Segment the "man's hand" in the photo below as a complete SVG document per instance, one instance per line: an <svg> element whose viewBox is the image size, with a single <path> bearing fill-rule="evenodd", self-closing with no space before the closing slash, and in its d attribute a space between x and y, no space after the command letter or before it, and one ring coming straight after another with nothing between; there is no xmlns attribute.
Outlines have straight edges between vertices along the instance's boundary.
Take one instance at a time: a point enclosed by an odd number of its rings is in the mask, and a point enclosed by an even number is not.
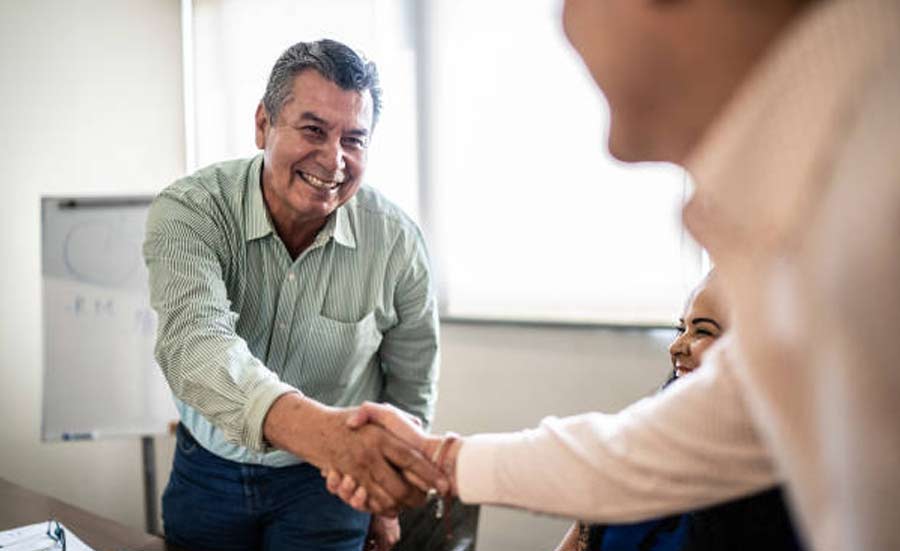
<svg viewBox="0 0 900 551"><path fill-rule="evenodd" d="M397 517L391 517L372 514L369 531L364 549L366 551L390 551L400 538L401 532L399 521Z"/></svg>
<svg viewBox="0 0 900 551"><path fill-rule="evenodd" d="M265 437L274 446L291 452L323 470L334 470L352 477L366 493L366 509L376 514L395 514L402 507L415 507L425 502L425 490L430 487L448 488L448 482L434 466L416 449L378 425L370 424L354 429L347 425L353 410L331 408L297 394L284 394L273 403L264 422Z"/></svg>
<svg viewBox="0 0 900 551"><path fill-rule="evenodd" d="M346 420L346 426L355 431L374 425L386 430L418 450L425 449L428 436L422 431L420 421L415 417L391 405L367 402L353 410ZM370 491L352 475L338 468L326 468L321 471L326 480L326 485L330 492L340 497L344 501L358 510L373 512L373 503L370 499ZM431 488L436 488L443 492L447 490L448 486L445 481L424 479L415 471L403 469L402 474L407 481L423 492Z"/></svg>
<svg viewBox="0 0 900 551"><path fill-rule="evenodd" d="M369 424L376 424L416 447L426 458L439 459L434 457L441 445L442 438L427 435L422 431L417 419L391 405L366 402L352 413L347 420L348 427L358 429ZM358 483L352 476L335 469L325 469L321 472L325 478L328 490L356 509L364 511L371 510L371 502L366 488ZM455 462L462 442L458 439L443 455L445 465L435 465L439 469L446 468L451 473L455 471ZM450 491L457 493L455 489L441 485L433 486L418 478L415 473L403 471L404 477L419 488L436 488L442 495Z"/></svg>

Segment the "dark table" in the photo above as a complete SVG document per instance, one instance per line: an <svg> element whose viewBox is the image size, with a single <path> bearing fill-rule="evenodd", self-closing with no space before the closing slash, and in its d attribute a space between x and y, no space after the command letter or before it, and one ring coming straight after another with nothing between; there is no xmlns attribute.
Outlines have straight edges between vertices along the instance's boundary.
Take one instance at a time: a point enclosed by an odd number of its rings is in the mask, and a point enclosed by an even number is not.
<svg viewBox="0 0 900 551"><path fill-rule="evenodd" d="M0 531L22 526L45 522L52 516L70 530L89 546L97 551L185 551L165 542L162 538L134 529L55 499L30 490L0 478ZM479 512L479 506L467 506L455 499L449 511L449 522L452 538L446 539L447 521L435 519L430 504L401 514L403 536L395 548L399 551L474 551Z"/></svg>
<svg viewBox="0 0 900 551"><path fill-rule="evenodd" d="M163 539L126 526L55 499L32 491L0 478L0 531L46 521L51 517L56 519L88 545L97 551L173 551L173 547L166 545Z"/></svg>

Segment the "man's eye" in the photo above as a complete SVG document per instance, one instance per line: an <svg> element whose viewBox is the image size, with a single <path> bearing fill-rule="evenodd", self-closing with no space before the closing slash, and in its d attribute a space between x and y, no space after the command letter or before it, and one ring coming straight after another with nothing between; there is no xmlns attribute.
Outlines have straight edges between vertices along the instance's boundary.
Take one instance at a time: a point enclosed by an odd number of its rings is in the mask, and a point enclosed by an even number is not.
<svg viewBox="0 0 900 551"><path fill-rule="evenodd" d="M343 139L343 141L345 146L360 149L366 148L368 144L366 140L362 138L356 137L347 137Z"/></svg>
<svg viewBox="0 0 900 551"><path fill-rule="evenodd" d="M325 132L322 128L312 125L311 125L301 127L301 131L309 135L316 137L325 137Z"/></svg>
<svg viewBox="0 0 900 551"><path fill-rule="evenodd" d="M683 334L686 330L685 326L681 325L680 325L675 328L677 334Z"/></svg>
<svg viewBox="0 0 900 551"><path fill-rule="evenodd" d="M698 335L705 336L714 336L714 335L711 331L704 329L697 329L696 332Z"/></svg>

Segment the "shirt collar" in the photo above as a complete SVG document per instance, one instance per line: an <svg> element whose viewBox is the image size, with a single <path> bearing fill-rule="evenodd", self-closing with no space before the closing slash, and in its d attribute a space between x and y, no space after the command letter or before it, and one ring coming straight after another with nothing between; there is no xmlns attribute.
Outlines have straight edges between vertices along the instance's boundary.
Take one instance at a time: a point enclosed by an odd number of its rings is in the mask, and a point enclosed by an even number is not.
<svg viewBox="0 0 900 551"><path fill-rule="evenodd" d="M355 234L351 218L351 214L355 214L355 196L344 205L335 210L329 217L325 225L320 231L313 243L313 247L326 244L329 239L333 239L338 244L351 249L356 248L356 243Z"/></svg>
<svg viewBox="0 0 900 551"><path fill-rule="evenodd" d="M356 246L355 230L352 221L356 213L356 198L355 196L346 203L337 209L331 217L335 220L333 236L336 243L355 250Z"/></svg>
<svg viewBox="0 0 900 551"><path fill-rule="evenodd" d="M274 233L272 221L264 202L261 185L262 155L258 155L251 162L248 177L248 199L245 203L244 213L246 222L245 240L250 241L262 238ZM333 237L336 243L349 248L356 248L356 242L354 225L352 221L356 211L356 196L330 215L328 221L316 238L315 243L325 243L329 239Z"/></svg>
<svg viewBox="0 0 900 551"><path fill-rule="evenodd" d="M261 238L273 233L273 227L263 199L261 185L262 155L260 154L251 161L248 177L248 198L245 202L244 215L246 223L245 240L250 241Z"/></svg>

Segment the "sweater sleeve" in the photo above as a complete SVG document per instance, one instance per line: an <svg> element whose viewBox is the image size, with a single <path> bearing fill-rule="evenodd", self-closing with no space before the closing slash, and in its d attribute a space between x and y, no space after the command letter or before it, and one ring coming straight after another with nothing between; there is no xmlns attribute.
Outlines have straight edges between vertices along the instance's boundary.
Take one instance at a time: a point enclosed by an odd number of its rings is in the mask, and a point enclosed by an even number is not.
<svg viewBox="0 0 900 551"><path fill-rule="evenodd" d="M775 483L776 475L768 454L754 428L728 360L729 338L725 338L709 353L704 368L668 390L638 402L616 414L590 413L565 418L547 417L536 428L515 433L478 435L465 439L457 463L457 482L463 502L504 505L598 522L631 522L685 511L763 489Z"/></svg>

